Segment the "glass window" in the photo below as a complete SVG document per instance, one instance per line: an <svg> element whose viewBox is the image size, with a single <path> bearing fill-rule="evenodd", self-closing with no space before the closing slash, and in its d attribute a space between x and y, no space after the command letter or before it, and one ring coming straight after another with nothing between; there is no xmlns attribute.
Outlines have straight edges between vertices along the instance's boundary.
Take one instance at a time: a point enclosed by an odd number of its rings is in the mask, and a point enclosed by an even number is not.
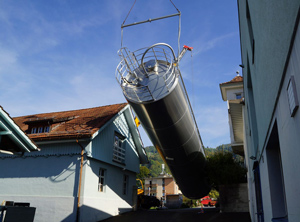
<svg viewBox="0 0 300 222"><path fill-rule="evenodd" d="M236 99L242 99L242 95L243 94L240 93L236 94Z"/></svg>
<svg viewBox="0 0 300 222"><path fill-rule="evenodd" d="M37 132L37 128L35 127L34 126L31 130L31 134L36 134Z"/></svg>
<svg viewBox="0 0 300 222"><path fill-rule="evenodd" d="M43 127L39 127L38 129L38 133L43 133Z"/></svg>
<svg viewBox="0 0 300 222"><path fill-rule="evenodd" d="M287 89L288 100L290 111L291 116L292 118L295 114L299 106L299 104L297 94L296 87L295 83L294 76L291 76L291 77L288 84Z"/></svg>
<svg viewBox="0 0 300 222"><path fill-rule="evenodd" d="M126 195L128 191L128 175L123 175L123 194Z"/></svg>
<svg viewBox="0 0 300 222"><path fill-rule="evenodd" d="M124 164L125 164L125 149L123 145L123 140L125 139L120 137L123 136L116 133L115 133L114 137L114 141L113 156L113 161L118 162Z"/></svg>
<svg viewBox="0 0 300 222"><path fill-rule="evenodd" d="M102 168L100 168L99 172L99 176L98 191L101 192L105 192L105 178L106 170Z"/></svg>
<svg viewBox="0 0 300 222"><path fill-rule="evenodd" d="M48 133L50 130L50 126L45 126L44 128L44 132Z"/></svg>

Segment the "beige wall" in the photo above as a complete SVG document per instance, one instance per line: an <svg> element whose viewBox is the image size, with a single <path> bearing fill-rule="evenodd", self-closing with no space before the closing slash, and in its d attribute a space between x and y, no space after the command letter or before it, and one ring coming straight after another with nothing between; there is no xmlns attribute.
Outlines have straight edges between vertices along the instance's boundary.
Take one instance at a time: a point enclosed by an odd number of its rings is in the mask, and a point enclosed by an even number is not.
<svg viewBox="0 0 300 222"><path fill-rule="evenodd" d="M172 177L160 177L156 178L146 178L145 181L145 195L149 195L150 180L152 185L151 186L150 195L153 195L160 199L162 197L171 194L181 194L181 193L177 185ZM165 184L163 187L163 178L165 180Z"/></svg>

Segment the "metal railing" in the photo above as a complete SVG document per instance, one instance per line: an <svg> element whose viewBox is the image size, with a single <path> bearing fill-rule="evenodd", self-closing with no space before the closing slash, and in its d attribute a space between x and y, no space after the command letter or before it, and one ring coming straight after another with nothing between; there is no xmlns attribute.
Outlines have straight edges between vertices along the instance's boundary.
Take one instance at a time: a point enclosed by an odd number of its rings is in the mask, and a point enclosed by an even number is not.
<svg viewBox="0 0 300 222"><path fill-rule="evenodd" d="M156 75L155 71L148 69L149 68L144 66L150 61L155 61L155 64L162 64L166 66L166 69L162 75L159 75L163 78L164 86L167 90L163 92L167 94L171 89L178 75L175 70L177 63L175 55L173 49L168 45L164 43L159 43L147 48L143 48L133 52L131 52L126 48L121 48L118 52L119 56L121 57L121 61L117 67L115 75L117 80L120 85L122 89L124 94L128 99L140 102L152 101L157 99L156 97L157 91L161 90L161 88L150 88L149 85L151 85L151 81L158 81L151 77L151 75ZM146 85L141 84L146 77L149 80ZM160 93L160 97L162 96Z"/></svg>

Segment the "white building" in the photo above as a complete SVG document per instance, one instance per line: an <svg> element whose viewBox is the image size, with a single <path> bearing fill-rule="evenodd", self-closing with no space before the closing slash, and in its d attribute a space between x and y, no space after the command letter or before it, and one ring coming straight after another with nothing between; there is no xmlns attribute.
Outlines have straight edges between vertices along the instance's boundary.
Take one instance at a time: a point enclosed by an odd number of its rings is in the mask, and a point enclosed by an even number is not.
<svg viewBox="0 0 300 222"><path fill-rule="evenodd" d="M181 192L173 177L171 175L165 174L161 174L157 177L147 178L145 178L145 192L144 190L145 195L154 196L161 200L161 199L165 201L167 195L181 194Z"/></svg>
<svg viewBox="0 0 300 222"><path fill-rule="evenodd" d="M0 179L0 200L24 202L29 202L31 206L36 207L35 221L97 221L131 210L136 203L136 174L139 170L139 164L146 161L146 157L129 105L125 104L114 105L71 111L47 113L13 118L16 124L37 144L41 151L37 152L26 153L22 156L0 154L0 168L6 170L1 170Z"/></svg>
<svg viewBox="0 0 300 222"><path fill-rule="evenodd" d="M244 148L243 144L244 140L244 132L243 109L244 103L243 80L243 76L238 75L231 80L231 81L220 84L220 88L223 101L227 101L228 111L228 118L230 131L231 145L234 153L244 156Z"/></svg>
<svg viewBox="0 0 300 222"><path fill-rule="evenodd" d="M251 221L285 221L298 222L300 217L300 191L299 187L300 181L299 171L300 167L300 115L298 110L300 93L300 30L299 26L300 4L299 0L282 1L278 0L266 1L238 0L242 64L243 72L245 107L244 105L245 142L244 140L246 162L247 160Z"/></svg>

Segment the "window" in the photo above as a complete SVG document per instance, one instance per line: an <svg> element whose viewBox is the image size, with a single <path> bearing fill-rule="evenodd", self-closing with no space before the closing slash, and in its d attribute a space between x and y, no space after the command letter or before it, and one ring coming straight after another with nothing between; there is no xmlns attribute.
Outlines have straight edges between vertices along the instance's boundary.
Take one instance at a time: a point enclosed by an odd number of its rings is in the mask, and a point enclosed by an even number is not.
<svg viewBox="0 0 300 222"><path fill-rule="evenodd" d="M47 133L50 131L50 126L45 126L44 128L44 132Z"/></svg>
<svg viewBox="0 0 300 222"><path fill-rule="evenodd" d="M128 175L123 175L123 195L126 195L128 192L128 179L129 181Z"/></svg>
<svg viewBox="0 0 300 222"><path fill-rule="evenodd" d="M31 130L31 134L33 134L37 133L37 128L35 127L34 126Z"/></svg>
<svg viewBox="0 0 300 222"><path fill-rule="evenodd" d="M105 192L105 178L106 170L102 168L100 168L99 172L99 176L98 191L101 192Z"/></svg>
<svg viewBox="0 0 300 222"><path fill-rule="evenodd" d="M116 132L115 133L114 138L114 142L113 157L113 161L120 163L125 164L125 148L123 146L123 141L125 138L124 136Z"/></svg>
<svg viewBox="0 0 300 222"><path fill-rule="evenodd" d="M38 129L38 133L43 133L43 127L39 127Z"/></svg>
<svg viewBox="0 0 300 222"><path fill-rule="evenodd" d="M42 133L49 133L50 131L50 127L49 125L45 125L43 126L39 126L37 127L35 126L31 128L31 134Z"/></svg>
<svg viewBox="0 0 300 222"><path fill-rule="evenodd" d="M237 93L236 95L236 99L242 99L242 94L241 93Z"/></svg>
<svg viewBox="0 0 300 222"><path fill-rule="evenodd" d="M291 76L291 77L288 84L287 89L288 100L290 111L291 116L292 118L295 114L299 106L299 104L297 94L296 87L295 83L294 76Z"/></svg>

